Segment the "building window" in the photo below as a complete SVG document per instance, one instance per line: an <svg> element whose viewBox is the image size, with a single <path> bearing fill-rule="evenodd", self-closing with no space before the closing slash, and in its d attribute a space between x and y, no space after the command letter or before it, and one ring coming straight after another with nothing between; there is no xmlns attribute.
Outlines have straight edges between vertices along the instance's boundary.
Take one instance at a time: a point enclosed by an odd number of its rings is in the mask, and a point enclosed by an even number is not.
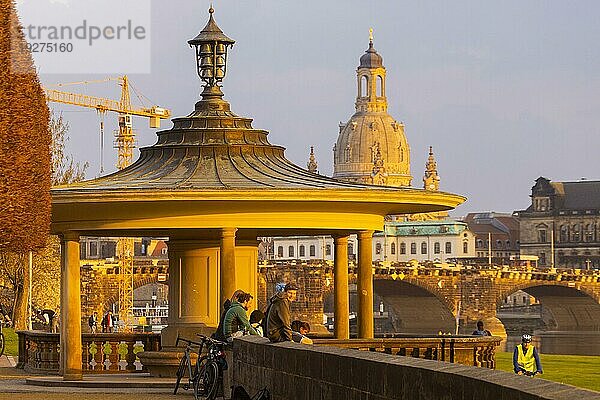
<svg viewBox="0 0 600 400"><path fill-rule="evenodd" d="M400 245L400 254L406 254L406 245L403 241Z"/></svg>
<svg viewBox="0 0 600 400"><path fill-rule="evenodd" d="M581 239L580 225L578 224L576 224L573 226L572 239L574 242L579 242Z"/></svg>
<svg viewBox="0 0 600 400"><path fill-rule="evenodd" d="M330 256L331 254L331 245L329 244L327 244L325 248L325 254L326 256Z"/></svg>
<svg viewBox="0 0 600 400"><path fill-rule="evenodd" d="M484 244L482 239L477 239L476 243L476 247L479 248L483 248Z"/></svg>
<svg viewBox="0 0 600 400"><path fill-rule="evenodd" d="M316 249L315 245L310 245L309 250L309 256L311 257L315 257L316 255Z"/></svg>
<svg viewBox="0 0 600 400"><path fill-rule="evenodd" d="M277 251L277 256L281 258L284 257L284 250L283 246L278 246Z"/></svg>
<svg viewBox="0 0 600 400"><path fill-rule="evenodd" d="M507 240L506 243L506 249L510 249L511 245L511 244L510 240Z"/></svg>
<svg viewBox="0 0 600 400"><path fill-rule="evenodd" d="M293 246L289 246L288 249L288 257L294 257L294 248Z"/></svg>
<svg viewBox="0 0 600 400"><path fill-rule="evenodd" d="M501 240L497 240L496 243L496 248L501 249L502 247L502 242Z"/></svg>
<svg viewBox="0 0 600 400"><path fill-rule="evenodd" d="M544 229L540 229L542 230L538 230L538 242L542 243L546 243L547 239L546 230Z"/></svg>
<svg viewBox="0 0 600 400"><path fill-rule="evenodd" d="M568 230L568 226L564 225L561 225L560 228L559 238L560 242L568 242L569 234Z"/></svg>
<svg viewBox="0 0 600 400"><path fill-rule="evenodd" d="M300 245L299 248L299 257L304 257L305 255L305 247L304 245Z"/></svg>
<svg viewBox="0 0 600 400"><path fill-rule="evenodd" d="M90 242L89 245L89 256L92 257L97 257L98 250L97 247L97 243L95 242Z"/></svg>
<svg viewBox="0 0 600 400"><path fill-rule="evenodd" d="M463 253L466 254L468 253L468 242L463 242Z"/></svg>
<svg viewBox="0 0 600 400"><path fill-rule="evenodd" d="M422 242L421 245L421 254L427 254L427 244L426 242Z"/></svg>
<svg viewBox="0 0 600 400"><path fill-rule="evenodd" d="M417 247L416 243L411 243L411 254L416 254L417 252Z"/></svg>
<svg viewBox="0 0 600 400"><path fill-rule="evenodd" d="M434 254L440 254L441 251L441 247L439 242L435 242L434 245Z"/></svg>
<svg viewBox="0 0 600 400"><path fill-rule="evenodd" d="M396 254L396 245L395 243L391 243L390 250L391 254L394 255Z"/></svg>
<svg viewBox="0 0 600 400"><path fill-rule="evenodd" d="M451 242L446 242L445 245L445 252L446 254L450 254L452 251L452 246Z"/></svg>
<svg viewBox="0 0 600 400"><path fill-rule="evenodd" d="M375 253L377 254L381 254L382 248L381 243L376 243L375 249Z"/></svg>
<svg viewBox="0 0 600 400"><path fill-rule="evenodd" d="M360 96L363 97L368 97L369 84L367 76L362 76L360 80Z"/></svg>
<svg viewBox="0 0 600 400"><path fill-rule="evenodd" d="M542 265L546 265L546 257L545 252L540 252L539 255L539 264Z"/></svg>
<svg viewBox="0 0 600 400"><path fill-rule="evenodd" d="M594 227L592 224L588 224L586 225L585 240L587 242L593 242L594 240Z"/></svg>

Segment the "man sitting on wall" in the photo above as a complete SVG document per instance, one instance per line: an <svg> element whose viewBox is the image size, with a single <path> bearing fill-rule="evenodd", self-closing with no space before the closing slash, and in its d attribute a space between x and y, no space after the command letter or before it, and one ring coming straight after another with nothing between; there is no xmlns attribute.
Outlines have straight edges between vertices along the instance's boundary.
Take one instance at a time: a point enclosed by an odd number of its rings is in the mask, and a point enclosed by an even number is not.
<svg viewBox="0 0 600 400"><path fill-rule="evenodd" d="M285 286L283 291L275 294L270 300L264 321L266 322L264 331L271 342L293 341L293 335L291 327L291 302L296 299L298 289L294 284L288 283Z"/></svg>

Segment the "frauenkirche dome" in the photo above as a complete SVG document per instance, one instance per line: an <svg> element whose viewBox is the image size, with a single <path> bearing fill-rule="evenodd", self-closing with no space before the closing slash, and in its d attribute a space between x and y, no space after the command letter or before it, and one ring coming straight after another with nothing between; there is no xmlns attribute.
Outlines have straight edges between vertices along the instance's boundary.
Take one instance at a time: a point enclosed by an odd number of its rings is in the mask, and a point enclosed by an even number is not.
<svg viewBox="0 0 600 400"><path fill-rule="evenodd" d="M412 179L410 172L410 150L404 132L404 125L396 120L387 113L387 100L385 95L386 71L383 65L383 59L373 47L373 39L371 30L369 48L360 59L360 64L357 70L357 88L356 111L347 123L341 123L338 139L334 149L334 178L351 182L391 186L410 186Z"/></svg>

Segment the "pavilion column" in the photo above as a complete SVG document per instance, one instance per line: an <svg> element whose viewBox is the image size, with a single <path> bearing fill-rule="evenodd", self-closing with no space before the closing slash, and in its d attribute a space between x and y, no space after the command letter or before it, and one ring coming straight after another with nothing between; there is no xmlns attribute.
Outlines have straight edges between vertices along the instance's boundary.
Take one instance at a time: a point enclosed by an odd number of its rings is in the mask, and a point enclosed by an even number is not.
<svg viewBox="0 0 600 400"><path fill-rule="evenodd" d="M211 334L218 324L220 312L223 306L219 304L219 278L218 274L219 256L219 240L201 240L179 239L174 237L168 241L169 267L169 309L168 326L161 331L161 341L163 347L170 347L175 345L177 336L192 338L198 333Z"/></svg>
<svg viewBox="0 0 600 400"><path fill-rule="evenodd" d="M372 252L372 241L373 231L360 231L358 234L358 257L359 255L357 288L358 300L358 338L374 338L373 294Z"/></svg>
<svg viewBox="0 0 600 400"><path fill-rule="evenodd" d="M67 232L62 235L61 240L61 292L60 337L60 362L63 380L82 380L82 364L81 309L80 276L80 254L79 233Z"/></svg>
<svg viewBox="0 0 600 400"><path fill-rule="evenodd" d="M342 236L338 237L334 237L334 245L335 249L334 258L334 297L335 301L334 306L334 333L336 339L349 339L349 301L348 278L348 236Z"/></svg>
<svg viewBox="0 0 600 400"><path fill-rule="evenodd" d="M236 285L236 261L235 250L236 228L222 228L220 232L221 236L220 245L220 305L222 306L227 299L231 297L233 293L237 290Z"/></svg>

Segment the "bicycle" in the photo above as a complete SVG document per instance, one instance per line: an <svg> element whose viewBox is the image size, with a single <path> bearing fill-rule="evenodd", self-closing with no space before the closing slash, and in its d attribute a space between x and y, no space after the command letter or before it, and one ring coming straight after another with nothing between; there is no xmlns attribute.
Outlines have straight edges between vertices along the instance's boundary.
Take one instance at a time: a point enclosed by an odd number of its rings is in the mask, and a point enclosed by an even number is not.
<svg viewBox="0 0 600 400"><path fill-rule="evenodd" d="M3 321L0 321L0 356L1 358L4 353L5 347L5 337L3 331Z"/></svg>
<svg viewBox="0 0 600 400"><path fill-rule="evenodd" d="M178 337L176 340L176 347L182 341L187 343L177 371L175 387L173 393L176 394L181 382L187 371L188 375L188 382L181 386L185 390L193 389L195 399L198 400L199 396L205 397L209 400L214 400L217 396L220 382L223 391L223 371L227 369L227 364L224 351L225 343L200 334L196 335L200 337L200 342ZM197 353L197 360L195 365L192 365L191 356L192 353ZM201 354L206 345L207 350L207 354Z"/></svg>

